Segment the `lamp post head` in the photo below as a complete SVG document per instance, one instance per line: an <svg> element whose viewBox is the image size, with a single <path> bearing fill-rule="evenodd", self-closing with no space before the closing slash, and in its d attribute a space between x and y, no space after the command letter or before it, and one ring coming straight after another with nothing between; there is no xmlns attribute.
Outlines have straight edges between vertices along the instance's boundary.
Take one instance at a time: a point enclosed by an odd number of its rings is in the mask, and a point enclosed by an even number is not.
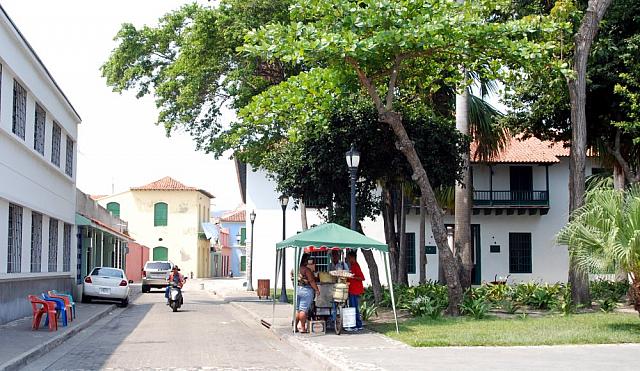
<svg viewBox="0 0 640 371"><path fill-rule="evenodd" d="M352 142L350 150L345 153L345 156L347 164L350 170L357 170L357 169L359 165L360 158L360 154L355 148L354 144Z"/></svg>
<svg viewBox="0 0 640 371"><path fill-rule="evenodd" d="M252 210L252 212L250 214L250 220L252 224L254 222L256 218L256 214L254 210Z"/></svg>
<svg viewBox="0 0 640 371"><path fill-rule="evenodd" d="M287 207L289 201L289 197L285 195L281 195L278 199L279 199L280 205L281 205L283 209Z"/></svg>

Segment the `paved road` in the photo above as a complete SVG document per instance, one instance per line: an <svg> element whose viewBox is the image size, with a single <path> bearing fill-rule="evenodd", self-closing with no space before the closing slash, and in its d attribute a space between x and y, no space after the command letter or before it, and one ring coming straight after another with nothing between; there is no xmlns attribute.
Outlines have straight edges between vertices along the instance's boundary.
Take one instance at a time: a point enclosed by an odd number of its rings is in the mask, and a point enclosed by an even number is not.
<svg viewBox="0 0 640 371"><path fill-rule="evenodd" d="M246 317L231 305L215 299L206 292L198 290L194 286L185 288L185 304L180 312L174 313L164 303L163 293L159 291L140 295L127 309L119 309L43 357L27 366L29 370L126 369L190 369L213 368L238 369L316 369L320 366L286 343L281 341L271 333L263 328L254 320Z"/></svg>

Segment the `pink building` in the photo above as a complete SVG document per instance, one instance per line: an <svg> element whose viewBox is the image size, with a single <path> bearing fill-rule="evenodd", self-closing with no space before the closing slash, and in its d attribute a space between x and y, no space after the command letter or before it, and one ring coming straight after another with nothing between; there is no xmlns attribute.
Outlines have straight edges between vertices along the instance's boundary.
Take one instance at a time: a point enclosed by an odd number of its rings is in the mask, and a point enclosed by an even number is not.
<svg viewBox="0 0 640 371"><path fill-rule="evenodd" d="M128 244L129 253L126 256L126 268L125 272L128 279L132 280L135 282L141 282L142 276L142 272L144 265L149 259L149 248L134 242Z"/></svg>

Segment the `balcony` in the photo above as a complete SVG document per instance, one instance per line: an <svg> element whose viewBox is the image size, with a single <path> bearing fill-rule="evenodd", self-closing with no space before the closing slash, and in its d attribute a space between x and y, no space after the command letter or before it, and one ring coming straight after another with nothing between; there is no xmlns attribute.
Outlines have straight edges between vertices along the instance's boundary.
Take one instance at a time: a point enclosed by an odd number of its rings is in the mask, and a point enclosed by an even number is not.
<svg viewBox="0 0 640 371"><path fill-rule="evenodd" d="M506 191L484 190L473 190L474 215L480 214L480 210L484 210L484 214L489 216L493 211L496 215L500 215L504 212L508 215L512 215L517 212L518 215L522 215L528 212L531 216L539 212L542 215L547 215L549 208L549 191Z"/></svg>

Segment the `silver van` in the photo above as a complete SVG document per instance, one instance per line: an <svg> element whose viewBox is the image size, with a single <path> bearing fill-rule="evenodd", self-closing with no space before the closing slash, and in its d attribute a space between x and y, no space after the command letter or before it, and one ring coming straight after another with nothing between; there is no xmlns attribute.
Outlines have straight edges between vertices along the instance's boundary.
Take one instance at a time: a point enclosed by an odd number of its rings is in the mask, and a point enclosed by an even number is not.
<svg viewBox="0 0 640 371"><path fill-rule="evenodd" d="M164 288L168 285L167 281L171 272L173 265L170 261L146 261L142 274L143 275L142 282L142 292L145 293L149 292L151 288Z"/></svg>

